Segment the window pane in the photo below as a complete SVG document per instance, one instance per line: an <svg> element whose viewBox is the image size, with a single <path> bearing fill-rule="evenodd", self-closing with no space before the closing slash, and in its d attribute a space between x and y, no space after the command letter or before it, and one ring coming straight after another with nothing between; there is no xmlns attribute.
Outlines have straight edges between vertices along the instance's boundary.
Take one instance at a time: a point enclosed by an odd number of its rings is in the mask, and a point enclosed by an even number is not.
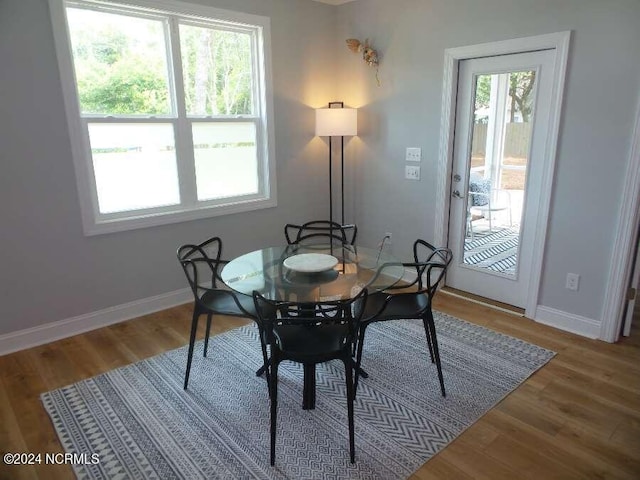
<svg viewBox="0 0 640 480"><path fill-rule="evenodd" d="M526 169L517 170L511 169L501 169L501 177L500 184L502 189L511 190L518 190L525 191L526 173Z"/></svg>
<svg viewBox="0 0 640 480"><path fill-rule="evenodd" d="M180 24L181 51L186 108L188 115L248 115L253 113L252 88L252 65L251 38L249 34Z"/></svg>
<svg viewBox="0 0 640 480"><path fill-rule="evenodd" d="M472 171L484 176L484 172L486 163L486 143L489 109L490 91L491 75L479 75L476 79L475 101L474 114L474 125L472 141L472 152L470 162Z"/></svg>
<svg viewBox="0 0 640 480"><path fill-rule="evenodd" d="M89 123L89 135L98 196L100 213L110 213L162 206L179 204L180 200L176 161L173 124L105 124Z"/></svg>
<svg viewBox="0 0 640 480"><path fill-rule="evenodd" d="M67 8L69 27L81 110L85 115L90 113L107 115L132 114L158 115L172 113L170 97L163 22L122 15L74 8Z"/></svg>
<svg viewBox="0 0 640 480"><path fill-rule="evenodd" d="M198 200L208 200L220 198L258 193L258 170L255 123L195 123L192 125Z"/></svg>

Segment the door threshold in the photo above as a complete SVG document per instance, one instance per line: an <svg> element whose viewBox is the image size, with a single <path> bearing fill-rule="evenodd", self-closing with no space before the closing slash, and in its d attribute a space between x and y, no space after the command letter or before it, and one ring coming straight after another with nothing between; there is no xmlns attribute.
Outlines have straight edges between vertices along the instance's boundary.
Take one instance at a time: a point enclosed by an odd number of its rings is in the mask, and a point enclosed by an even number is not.
<svg viewBox="0 0 640 480"><path fill-rule="evenodd" d="M510 314L520 317L524 317L526 313L524 309L483 297L447 286L445 286L439 291L445 294L470 301L470 302L479 304Z"/></svg>

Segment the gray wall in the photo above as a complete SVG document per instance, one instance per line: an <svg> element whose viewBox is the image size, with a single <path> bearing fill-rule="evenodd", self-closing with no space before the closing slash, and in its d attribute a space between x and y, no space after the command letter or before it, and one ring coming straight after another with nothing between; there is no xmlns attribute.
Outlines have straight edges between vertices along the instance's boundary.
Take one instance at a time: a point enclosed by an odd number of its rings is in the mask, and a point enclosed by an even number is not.
<svg viewBox="0 0 640 480"><path fill-rule="evenodd" d="M326 164L326 144L314 136L314 108L333 99L335 80L330 76L335 60L326 44L335 25L337 8L310 1L287 0L199 0L204 4L271 17L276 150L278 186L278 208L112 234L89 237L83 235L75 178L47 0L0 0L0 252L0 334L20 330L185 288L186 282L175 258L176 246L186 242L200 241L215 234L226 240L225 256L229 257L269 244L280 244L283 238L282 227L286 222L321 216L326 209ZM318 182L304 182L299 179L319 177Z"/></svg>
<svg viewBox="0 0 640 480"><path fill-rule="evenodd" d="M430 240L433 235L444 50L448 48L568 30L573 30L552 202L539 304L589 318L600 320L612 253L612 246L621 201L620 192L630 150L630 142L640 91L640 2L636 0L394 0L360 0L339 7L341 98L348 104L360 108L360 137L349 143L349 161L352 166L351 179L358 184L349 203L363 239L379 239L387 230L393 233L395 254L408 253L411 242L418 236ZM381 87L376 86L373 71L344 46L344 38L371 39L382 56L380 71ZM423 147L422 181L403 181L405 147ZM564 288L567 271L581 274L580 290L572 293Z"/></svg>
<svg viewBox="0 0 640 480"><path fill-rule="evenodd" d="M314 108L336 99L360 108L360 136L347 141L348 220L358 220L361 242L373 244L387 231L394 232L393 250L402 255L416 237L432 238L437 163L444 48L573 29L572 42L549 233L540 301L546 306L595 319L600 317L622 184L640 86L640 3L636 0L455 0L420 1L416 0L360 0L336 8L307 0L199 0L205 4L271 17L278 194L278 208L86 238L83 234L67 128L46 0L0 0L0 236L0 335L60 320L186 287L173 253L177 245L219 234L226 240L226 257L282 241L283 223L326 215L326 143L313 136ZM343 45L345 37L370 38L382 54L381 87L376 87L373 72ZM404 147L423 147L422 181L403 181ZM573 293L563 289L567 271L581 273L581 291Z"/></svg>

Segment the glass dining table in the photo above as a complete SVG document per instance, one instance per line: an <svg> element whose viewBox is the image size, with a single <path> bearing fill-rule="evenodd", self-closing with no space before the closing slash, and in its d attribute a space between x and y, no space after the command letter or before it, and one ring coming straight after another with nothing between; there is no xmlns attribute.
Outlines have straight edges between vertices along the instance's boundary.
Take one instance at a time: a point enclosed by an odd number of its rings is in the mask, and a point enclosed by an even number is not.
<svg viewBox="0 0 640 480"><path fill-rule="evenodd" d="M292 301L312 305L326 301L346 300L354 297L364 288L368 289L369 294L381 291L398 283L404 274L404 268L398 259L383 250L350 245L287 245L263 248L240 256L226 264L220 275L223 282L230 288L239 294L252 295L255 290L270 300L279 301ZM304 365L303 409L315 409L315 365ZM256 373L261 374L263 368Z"/></svg>
<svg viewBox="0 0 640 480"><path fill-rule="evenodd" d="M221 279L230 288L240 294L251 295L255 290L270 300L315 303L353 298L361 289L366 287L370 293L381 291L397 283L404 275L404 268L399 261L389 253L376 249L350 245L287 245L263 248L240 256L230 261L221 271ZM315 268L313 262L296 266L292 260L303 256L333 257L335 265L320 264Z"/></svg>

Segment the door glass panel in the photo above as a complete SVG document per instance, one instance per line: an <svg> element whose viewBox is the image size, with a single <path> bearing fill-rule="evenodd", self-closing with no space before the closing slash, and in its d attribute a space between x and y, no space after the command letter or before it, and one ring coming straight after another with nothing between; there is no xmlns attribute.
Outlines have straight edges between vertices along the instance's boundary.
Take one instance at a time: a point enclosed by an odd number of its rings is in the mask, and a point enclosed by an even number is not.
<svg viewBox="0 0 640 480"><path fill-rule="evenodd" d="M475 75L475 98L470 157L468 161L469 169L467 177L467 220L465 225L464 260L465 265L509 276L516 276L518 268L518 257L529 153L530 149L536 79L535 71L519 71L515 72Z"/></svg>

